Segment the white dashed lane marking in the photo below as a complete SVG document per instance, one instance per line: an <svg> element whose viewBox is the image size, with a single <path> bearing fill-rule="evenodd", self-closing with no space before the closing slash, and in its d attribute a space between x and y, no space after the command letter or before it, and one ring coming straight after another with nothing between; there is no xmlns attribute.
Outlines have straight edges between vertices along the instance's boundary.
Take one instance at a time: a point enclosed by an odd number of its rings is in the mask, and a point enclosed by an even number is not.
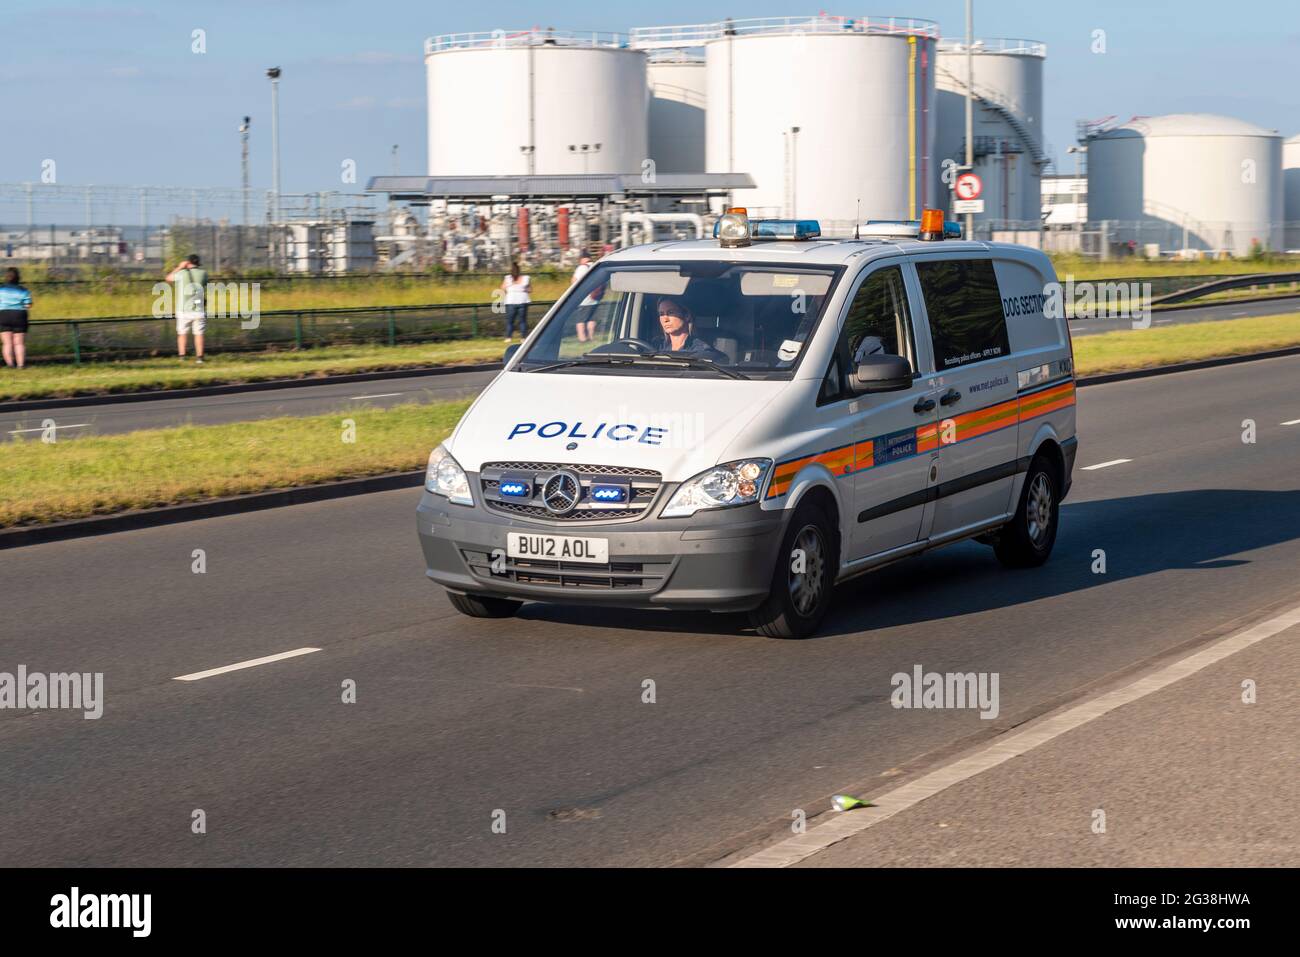
<svg viewBox="0 0 1300 957"><path fill-rule="evenodd" d="M207 670L176 677L174 680L183 681L193 681L287 659L320 651L321 649L313 647L305 647L299 649Z"/></svg>
<svg viewBox="0 0 1300 957"><path fill-rule="evenodd" d="M1300 425L1300 419L1296 419L1292 420L1286 421L1279 423L1283 426Z"/></svg>
<svg viewBox="0 0 1300 957"><path fill-rule="evenodd" d="M349 401L361 400L364 399L374 399L388 397L400 396L406 394L399 392L356 396L349 397Z"/></svg>
<svg viewBox="0 0 1300 957"><path fill-rule="evenodd" d="M1085 471L1097 470L1131 462L1131 459L1123 458L1087 466L1081 469Z"/></svg>

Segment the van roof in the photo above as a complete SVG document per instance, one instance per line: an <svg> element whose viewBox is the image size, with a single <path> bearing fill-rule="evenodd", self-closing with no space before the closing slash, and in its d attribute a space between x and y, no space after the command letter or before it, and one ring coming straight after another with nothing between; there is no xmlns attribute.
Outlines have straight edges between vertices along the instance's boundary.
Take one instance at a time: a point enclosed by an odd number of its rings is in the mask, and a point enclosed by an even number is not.
<svg viewBox="0 0 1300 957"><path fill-rule="evenodd" d="M842 265L854 260L861 261L881 257L947 251L965 251L973 253L986 253L995 248L1007 245L965 240L947 240L940 243L906 239L820 239L805 241L757 241L748 246L723 248L716 239L665 241L632 246L605 257L604 262L686 259L755 262L787 261L808 265Z"/></svg>

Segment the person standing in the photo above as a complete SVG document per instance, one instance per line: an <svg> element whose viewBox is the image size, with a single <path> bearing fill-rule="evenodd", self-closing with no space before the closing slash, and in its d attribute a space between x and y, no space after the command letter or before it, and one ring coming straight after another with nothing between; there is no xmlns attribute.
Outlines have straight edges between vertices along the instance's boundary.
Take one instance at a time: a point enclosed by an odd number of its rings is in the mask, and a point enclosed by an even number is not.
<svg viewBox="0 0 1300 957"><path fill-rule="evenodd" d="M200 364L204 363L204 336L206 320L206 271L200 267L200 256L192 253L183 260L166 276L166 281L176 285L175 308L178 356L183 360L186 355L188 333L193 333L196 362Z"/></svg>
<svg viewBox="0 0 1300 957"><path fill-rule="evenodd" d="M589 320L578 320L576 328L577 338L582 342L594 340L596 324L594 318ZM592 267L591 257L583 253L572 276L571 286L576 286L590 271ZM581 305L586 305L585 300Z"/></svg>
<svg viewBox="0 0 1300 957"><path fill-rule="evenodd" d="M4 363L9 367L25 368L25 336L28 330L30 309L33 301L29 290L22 286L19 271L14 268L6 268L0 290L0 338Z"/></svg>
<svg viewBox="0 0 1300 957"><path fill-rule="evenodd" d="M519 324L521 341L527 335L527 312L531 297L531 283L529 275L522 275L518 263L512 263L510 274L505 277L501 287L504 291L504 302L506 313L505 340L508 344L512 340L515 323Z"/></svg>

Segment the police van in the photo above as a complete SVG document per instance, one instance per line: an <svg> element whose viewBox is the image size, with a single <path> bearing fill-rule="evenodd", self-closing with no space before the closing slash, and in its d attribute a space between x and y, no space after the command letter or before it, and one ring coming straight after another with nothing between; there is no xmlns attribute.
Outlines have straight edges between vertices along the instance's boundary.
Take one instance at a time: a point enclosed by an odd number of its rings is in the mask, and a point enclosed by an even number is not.
<svg viewBox="0 0 1300 957"><path fill-rule="evenodd" d="M876 567L945 544L975 537L1009 567L1039 566L1052 552L1076 454L1074 358L1065 319L1045 308L1044 289L1057 278L1047 256L1022 246L960 240L960 229L931 209L918 221L867 223L854 239L822 239L816 220L752 220L735 208L719 219L713 240L659 242L619 251L596 264L546 315L431 456L416 519L429 578L446 589L455 608L472 617L509 617L526 601L630 607L748 612L755 629L770 637L807 637L815 632L830 606L834 585Z"/></svg>

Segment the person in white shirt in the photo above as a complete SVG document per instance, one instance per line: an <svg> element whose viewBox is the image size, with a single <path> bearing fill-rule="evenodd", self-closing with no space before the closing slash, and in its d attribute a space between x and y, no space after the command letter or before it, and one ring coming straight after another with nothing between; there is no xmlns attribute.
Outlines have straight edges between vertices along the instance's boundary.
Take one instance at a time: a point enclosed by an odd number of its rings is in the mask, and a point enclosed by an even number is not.
<svg viewBox="0 0 1300 957"><path fill-rule="evenodd" d="M579 320L576 325L576 331L579 341L594 341L596 321L593 317L589 320ZM587 255L582 255L571 279L571 285L577 285L592 268L591 258ZM589 305L586 301L579 305Z"/></svg>
<svg viewBox="0 0 1300 957"><path fill-rule="evenodd" d="M515 323L519 324L521 341L527 335L527 314L528 306L531 301L531 281L529 275L522 275L518 263L513 263L510 274L505 277L501 287L504 292L504 302L506 313L505 337L504 341L508 343L512 340Z"/></svg>

